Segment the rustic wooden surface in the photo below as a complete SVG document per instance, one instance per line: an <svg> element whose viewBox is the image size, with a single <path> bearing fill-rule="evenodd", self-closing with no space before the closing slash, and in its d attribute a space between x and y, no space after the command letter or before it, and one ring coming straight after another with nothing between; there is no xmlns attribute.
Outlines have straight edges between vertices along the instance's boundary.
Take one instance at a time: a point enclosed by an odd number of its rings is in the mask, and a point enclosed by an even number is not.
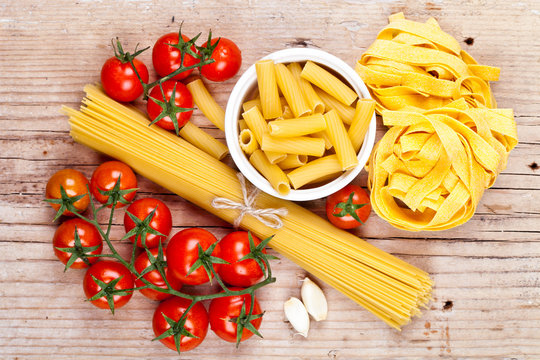
<svg viewBox="0 0 540 360"><path fill-rule="evenodd" d="M179 358L159 343L152 343L151 316L156 305L139 294L114 316L84 301L81 270L64 272L53 253L50 241L57 225L50 222L54 212L42 202L46 180L56 171L70 166L89 175L105 158L71 140L66 117L59 113L60 104L79 106L83 85L98 80L101 63L111 55L110 39L118 35L130 50L138 42L147 47L164 33L176 30L183 19L185 32L191 35L211 28L215 34L236 40L243 52L243 69L269 52L292 46L318 47L337 55L351 65L370 44L391 13L402 11L411 19L422 21L433 15L479 62L502 67L501 80L492 86L500 107L514 107L519 130L520 143L511 154L508 166L491 189L486 192L475 216L465 225L449 231L433 233L411 233L394 229L374 215L356 234L378 246L430 272L435 282L434 299L424 314L398 333L333 289L324 286L330 309L328 321L313 324L308 340L294 335L284 317L281 304L291 295L299 296L299 279L305 272L285 258L274 265L277 283L258 292L266 314L261 330L266 339L251 339L238 350L210 333L201 347L181 357L187 359L265 359L474 358L540 359L540 169L540 50L538 39L540 8L539 1L394 1L390 0L327 2L218 1L60 1L6 0L0 7L0 359L74 359ZM219 237L231 229L227 224L140 177L141 196L155 196L167 202L173 210L175 230L193 226L203 226ZM233 81L209 86L219 102L225 106ZM323 201L313 201L305 205L322 216ZM116 240L122 236L121 217L116 217L113 235ZM194 120L222 138L198 112ZM150 66L149 53L141 57ZM356 182L365 185L365 173ZM127 243L118 246L127 252Z"/></svg>

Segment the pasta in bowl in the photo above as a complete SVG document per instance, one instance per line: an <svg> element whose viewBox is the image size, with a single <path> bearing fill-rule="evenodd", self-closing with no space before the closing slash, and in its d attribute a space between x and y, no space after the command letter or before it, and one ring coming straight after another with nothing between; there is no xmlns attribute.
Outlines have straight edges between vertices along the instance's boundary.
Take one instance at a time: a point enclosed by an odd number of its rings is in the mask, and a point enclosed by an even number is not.
<svg viewBox="0 0 540 360"><path fill-rule="evenodd" d="M301 48L291 48L271 53L247 69L233 89L227 105L225 117L225 134L230 153L240 172L254 185L266 193L286 200L305 201L321 198L337 191L353 180L361 171L368 159L374 144L376 123L374 111L375 104L360 77L342 60L321 50Z"/></svg>

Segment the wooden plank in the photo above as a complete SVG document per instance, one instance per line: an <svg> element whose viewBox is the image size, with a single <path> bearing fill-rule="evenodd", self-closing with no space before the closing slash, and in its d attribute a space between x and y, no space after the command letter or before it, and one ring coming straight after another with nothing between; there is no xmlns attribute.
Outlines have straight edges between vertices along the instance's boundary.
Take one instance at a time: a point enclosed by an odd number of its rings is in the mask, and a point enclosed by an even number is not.
<svg viewBox="0 0 540 360"><path fill-rule="evenodd" d="M107 158L71 141L66 117L58 112L62 104L78 108L85 84L99 81L100 66L111 54L110 39L118 35L128 48L151 45L162 34L177 30L180 21L185 20L183 31L190 36L210 28L217 35L233 39L243 51L242 71L262 56L283 48L301 46L317 47L339 56L351 66L368 47L391 13L403 11L409 19L424 21L432 15L478 62L502 67L501 80L491 85L500 107L514 108L520 142L509 158L508 167L485 193L472 219L461 227L437 233L398 231L373 214L367 224L352 232L378 247L430 272L435 282L433 300L423 314L398 333L331 287L321 284L329 300L329 319L312 325L308 340L294 335L280 308L288 296L299 296L300 279L307 273L286 258L275 262L276 283L257 292L266 314L261 329L265 339L250 339L237 350L210 332L203 346L182 357L193 359L348 359L491 358L540 359L540 171L534 164L540 165L540 51L535 30L540 24L540 3L536 1L408 1L400 0L283 2L250 0L217 2L188 0L180 4L164 0L98 1L53 0L49 1L7 0L0 7L0 216L0 359L178 359L178 355L152 340L151 319L156 304L137 293L129 304L113 316L85 302L81 284L84 271L63 271L63 266L55 259L50 242L57 225L50 222L53 212L42 200L46 181L53 172L66 167L76 167L89 177L96 166ZM153 196L165 201L173 211L174 232L193 226L203 227L222 238L231 226L139 176L140 197ZM209 90L223 107L238 76L224 83L209 84ZM223 141L223 135L196 110L192 121ZM116 240L123 236L122 214L115 215L112 236ZM305 203L306 207L324 217L324 199ZM123 255L129 254L129 243L115 241ZM147 51L140 58L150 66L151 54ZM387 129L378 122L377 139ZM365 172L354 181L365 186ZM98 220L105 222L105 213Z"/></svg>

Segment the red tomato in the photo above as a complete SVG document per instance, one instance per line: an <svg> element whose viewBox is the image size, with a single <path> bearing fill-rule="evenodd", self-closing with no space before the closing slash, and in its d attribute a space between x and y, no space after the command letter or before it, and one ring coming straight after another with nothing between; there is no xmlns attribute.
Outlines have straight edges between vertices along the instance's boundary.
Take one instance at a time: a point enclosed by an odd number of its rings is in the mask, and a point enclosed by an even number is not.
<svg viewBox="0 0 540 360"><path fill-rule="evenodd" d="M264 274L259 265L254 260L249 259L239 262L237 261L250 252L250 248L248 232L242 231L238 231L227 234L220 242L220 257L230 264L221 264L219 270L219 274L222 280L227 283L234 286L247 287L254 285L257 281L261 279ZM257 246L261 242L257 237L252 234L254 245ZM262 253L267 253L264 249Z"/></svg>
<svg viewBox="0 0 540 360"><path fill-rule="evenodd" d="M165 35L164 35L157 40L153 48L152 57L153 66L160 77L167 76L180 67L181 55L180 50L168 44L179 44L179 33L170 33ZM196 64L199 60L186 53L184 57L183 66L188 67ZM174 76L172 79L181 80L190 75L193 69L184 71ZM182 35L184 42L190 41L189 37ZM194 46L191 47L194 53L196 51Z"/></svg>
<svg viewBox="0 0 540 360"><path fill-rule="evenodd" d="M169 101L172 95L174 88L175 90L175 105L184 108L193 108L193 99L191 94L185 85L179 82L173 80L169 80L162 83L163 92L165 95L165 100L164 99L159 85L152 88L149 95L150 97L147 103L147 113L152 121L158 117L164 109L161 106L152 100L152 98L159 100L157 101ZM178 124L178 128L180 128L186 124L191 117L193 110L185 112L176 112L176 119ZM169 116L166 116L155 123L160 127L169 130L175 130L174 123Z"/></svg>
<svg viewBox="0 0 540 360"><path fill-rule="evenodd" d="M185 352L195 348L205 339L208 329L208 313L200 301L192 307L188 313L184 327L188 331L198 338L194 338L186 336L181 336L180 343L180 351ZM175 321L178 321L191 303L191 300L178 297L172 297L160 303L156 309L153 316L153 329L156 337L162 334L171 327L162 314ZM176 349L173 335L159 340L170 349L176 350Z"/></svg>
<svg viewBox="0 0 540 360"><path fill-rule="evenodd" d="M87 271L84 278L83 283L84 292L89 299L101 291L101 287L93 280L92 276L107 284L116 279L122 277L115 286L114 288L118 290L134 288L134 280L132 274L125 266L118 262L109 260L103 260L92 265ZM114 304L114 308L117 309L125 305L132 298L132 292L127 295L113 295ZM103 296L90 302L98 308L108 309L109 307L107 297Z"/></svg>
<svg viewBox="0 0 540 360"><path fill-rule="evenodd" d="M63 264L67 264L73 253L71 253L56 249L59 248L75 248L75 229L80 239L80 245L84 248L99 246L98 248L92 251L88 252L85 251L86 254L101 254L102 250L102 239L100 234L96 228L91 224L79 218L75 218L66 221L59 226L56 231L53 238L53 248L56 255ZM88 266L80 257L71 264L70 268L77 269L87 268ZM92 264L96 262L98 258L96 257L87 257L88 261Z"/></svg>
<svg viewBox="0 0 540 360"><path fill-rule="evenodd" d="M103 191L108 191L113 189L118 179L120 178L120 188L121 190L137 188L137 181L135 175L129 166L119 161L110 161L102 164L95 170L91 178L90 185L90 189L93 196L101 203L106 203L109 197L109 196L101 194L98 190L99 189ZM124 199L129 202L135 197L136 191L123 195ZM116 208L120 208L126 205L118 201Z"/></svg>
<svg viewBox="0 0 540 360"><path fill-rule="evenodd" d="M368 194L360 186L349 184L342 189L328 197L326 204L326 211L329 221L336 226L343 229L351 229L362 225L368 218L371 211L371 207ZM355 214L357 219L352 215Z"/></svg>
<svg viewBox="0 0 540 360"><path fill-rule="evenodd" d="M167 289L167 285L158 270L152 270L142 277L160 288ZM172 295L148 288L138 290L149 299L161 301L172 296ZM148 255L147 255L146 251L139 255L135 261L134 266L136 270L139 274L145 269L151 265ZM179 291L182 285L180 281L170 274L169 270L165 265L164 271L168 281L172 288ZM136 288L145 285L141 279L136 279L135 282ZM158 248L154 248L149 250L156 259L158 255ZM164 260L166 261L166 256L164 256Z"/></svg>
<svg viewBox="0 0 540 360"><path fill-rule="evenodd" d="M229 342L237 342L237 323L228 320L239 317L243 303L245 302L245 313L248 315L251 307L251 296L247 294L245 295L240 295L216 298L211 301L209 309L209 313L211 329L222 339ZM253 311L252 315L257 315L262 313L259 303L254 295L253 305ZM245 328L242 331L241 341L249 339L254 333ZM258 331L262 322L262 317L249 321ZM229 290L243 290L240 288L232 288Z"/></svg>
<svg viewBox="0 0 540 360"><path fill-rule="evenodd" d="M201 75L212 81L221 82L229 79L235 76L238 72L242 63L242 59L241 52L237 45L232 41L222 37L213 51L211 57L215 62L203 66L200 70ZM219 38L215 38L210 41L213 46ZM206 47L208 43L204 43L202 47Z"/></svg>
<svg viewBox="0 0 540 360"><path fill-rule="evenodd" d="M46 186L46 199L61 199L61 193L60 186L62 186L69 197L73 197L85 194L87 193L87 189L88 181L82 173L74 169L63 169L52 175ZM89 197L85 196L74 203L73 202L74 207L82 212L89 206ZM60 204L50 203L53 208L58 211L60 207ZM71 216L75 215L70 211L64 210L63 215Z"/></svg>
<svg viewBox="0 0 540 360"><path fill-rule="evenodd" d="M135 201L125 210L135 216L142 221L155 209L156 210L149 224L151 228L165 235L166 236L161 236L153 234L147 234L145 242L146 247L151 248L157 247L160 241L163 242L168 236L172 228L172 217L169 208L160 200L152 198L144 198ZM126 212L124 218L124 225L126 233L136 227L135 223ZM144 247L140 238L137 241L137 246ZM132 243L135 241L135 235L129 238Z"/></svg>
<svg viewBox="0 0 540 360"><path fill-rule="evenodd" d="M104 64L101 71L101 82L106 93L113 99L122 102L131 102L138 98L144 91L142 86L134 70L129 62L123 62L115 57L110 57ZM137 71L144 82L148 84L149 76L146 65L137 59L135 58L133 62Z"/></svg>
<svg viewBox="0 0 540 360"><path fill-rule="evenodd" d="M199 228L190 228L181 231L174 235L170 240L167 246L166 251L167 261L169 268L174 276L178 278L183 284L192 285L198 285L203 284L209 281L208 275L202 266L187 276L189 270L199 258L198 253L198 244L200 244L203 250L206 250L214 243L218 241L209 231ZM220 246L217 244L211 255L215 257L220 257ZM217 273L221 264L213 264L214 269Z"/></svg>

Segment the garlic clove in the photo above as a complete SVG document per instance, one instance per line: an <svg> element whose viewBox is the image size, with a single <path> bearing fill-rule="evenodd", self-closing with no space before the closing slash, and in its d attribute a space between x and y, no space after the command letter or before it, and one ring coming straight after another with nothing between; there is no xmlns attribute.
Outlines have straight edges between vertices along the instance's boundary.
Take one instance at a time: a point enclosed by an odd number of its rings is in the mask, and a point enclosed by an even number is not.
<svg viewBox="0 0 540 360"><path fill-rule="evenodd" d="M309 325L310 321L308 313L303 303L297 298L291 296L284 304L284 308L285 316L296 331L303 336L307 337L309 329Z"/></svg>
<svg viewBox="0 0 540 360"><path fill-rule="evenodd" d="M301 294L302 300L308 313L313 317L315 321L319 321L327 319L328 307L326 297L320 287L310 279L306 277L303 282L301 289Z"/></svg>

